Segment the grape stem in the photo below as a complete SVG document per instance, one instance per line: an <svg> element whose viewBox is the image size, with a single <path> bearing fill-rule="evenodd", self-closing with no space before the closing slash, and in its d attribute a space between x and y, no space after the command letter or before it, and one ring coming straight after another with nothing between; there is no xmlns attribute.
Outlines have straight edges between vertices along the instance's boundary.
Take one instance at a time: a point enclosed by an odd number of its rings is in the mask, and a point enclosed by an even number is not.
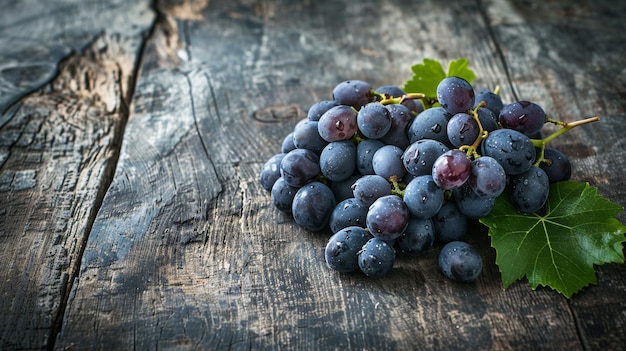
<svg viewBox="0 0 626 351"><path fill-rule="evenodd" d="M546 117L546 122L554 123L562 127L545 138L541 139L531 139L532 144L536 147L540 149L540 155L534 166L539 166L542 162L546 162L544 156L545 148L549 142L561 135L578 126L598 121L601 119L597 116L592 117L588 118L582 120L571 122L570 123L557 121Z"/></svg>
<svg viewBox="0 0 626 351"><path fill-rule="evenodd" d="M391 194L393 194L399 196L399 197L404 198L404 189L406 185L400 182L397 176L393 175L395 176L391 176L389 180L391 184L392 189L391 190Z"/></svg>
<svg viewBox="0 0 626 351"><path fill-rule="evenodd" d="M478 113L477 112L478 108L485 107L487 103L483 100L472 110L467 112L472 115L473 119L477 122L479 129L479 134L475 141L474 141L472 145L464 145L458 148L465 153L471 159L476 159L480 157L480 154L476 151L482 141L488 136L488 132L484 129L478 117Z"/></svg>
<svg viewBox="0 0 626 351"><path fill-rule="evenodd" d="M423 99L427 98L425 94L419 93L409 93L399 97L391 97L387 95L381 94L382 100L381 98L380 103L384 105L394 104L398 104L408 99Z"/></svg>

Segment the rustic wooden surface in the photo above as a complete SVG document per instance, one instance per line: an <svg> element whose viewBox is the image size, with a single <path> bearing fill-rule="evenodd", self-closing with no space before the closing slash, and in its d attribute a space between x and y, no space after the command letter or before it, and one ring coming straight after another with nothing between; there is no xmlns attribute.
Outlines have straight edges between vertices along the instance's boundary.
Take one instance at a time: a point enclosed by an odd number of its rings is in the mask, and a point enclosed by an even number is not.
<svg viewBox="0 0 626 351"><path fill-rule="evenodd" d="M280 143L314 101L329 98L332 87L343 79L364 79L375 86L401 83L409 77L408 66L426 57L444 60L467 56L477 74L476 86L501 86L505 101L518 97L538 102L555 117L569 121L598 114L602 121L573 131L553 143L568 154L574 163L573 177L598 187L601 194L624 207L626 203L624 133L626 113L626 43L624 39L626 5L609 1L524 2L511 0L409 1L160 1L106 1L30 0L3 4L0 19L0 275L0 349L320 349L549 349L618 350L626 339L626 266L613 264L598 268L598 283L568 300L547 288L533 291L522 281L503 291L486 232L477 226L471 240L483 254L486 269L475 283L463 286L447 280L437 271L435 250L420 260L401 256L390 276L375 281L358 274L339 274L326 268L322 252L329 233L309 233L273 208L257 180L263 162L280 149Z"/></svg>

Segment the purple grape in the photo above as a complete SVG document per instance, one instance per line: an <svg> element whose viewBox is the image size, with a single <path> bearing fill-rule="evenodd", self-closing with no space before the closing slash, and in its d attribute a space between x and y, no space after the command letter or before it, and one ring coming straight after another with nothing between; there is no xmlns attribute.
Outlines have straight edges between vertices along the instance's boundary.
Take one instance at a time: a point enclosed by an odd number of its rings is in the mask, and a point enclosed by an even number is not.
<svg viewBox="0 0 626 351"><path fill-rule="evenodd" d="M322 151L319 160L320 168L323 175L328 179L332 181L341 181L349 178L353 173L356 167L356 146L352 141L346 140L330 142Z"/></svg>
<svg viewBox="0 0 626 351"><path fill-rule="evenodd" d="M476 95L475 100L475 108L481 101L485 101L486 104L485 108L491 111L495 116L499 116L500 112L503 108L503 104L502 100L500 96L490 91L483 91Z"/></svg>
<svg viewBox="0 0 626 351"><path fill-rule="evenodd" d="M471 173L472 163L465 153L457 149L452 149L441 155L434 163L432 169L432 175L433 179L438 186L445 190L452 189L460 186L467 181Z"/></svg>
<svg viewBox="0 0 626 351"><path fill-rule="evenodd" d="M416 176L425 175L432 175L432 167L436 159L444 153L450 150L448 147L439 141L430 139L422 139L413 143L407 148L405 150L402 156L403 163L408 173Z"/></svg>
<svg viewBox="0 0 626 351"><path fill-rule="evenodd" d="M311 231L320 231L328 226L330 216L336 205L336 202L333 194L329 187L322 183L318 182L312 182L299 189L294 197L292 205L292 214L295 222L304 228Z"/></svg>
<svg viewBox="0 0 626 351"><path fill-rule="evenodd" d="M286 154L283 158L280 164L280 169L281 175L289 185L296 187L300 187L316 178L320 174L319 157L312 151L305 149L295 149Z"/></svg>
<svg viewBox="0 0 626 351"><path fill-rule="evenodd" d="M482 156L491 156L498 161L505 171L506 175L513 175L522 173L529 169L533 164L535 160L536 154L535 148L532 143L529 137L520 132L510 129L503 128L491 132L481 143Z"/></svg>
<svg viewBox="0 0 626 351"><path fill-rule="evenodd" d="M375 174L373 166L373 158L376 151L386 145L379 140L375 139L366 139L357 144L357 158L356 163L358 172L363 175Z"/></svg>
<svg viewBox="0 0 626 351"><path fill-rule="evenodd" d="M347 273L359 269L358 254L372 236L363 228L356 226L351 226L342 229L331 236L325 248L325 260L328 267L337 271Z"/></svg>
<svg viewBox="0 0 626 351"><path fill-rule="evenodd" d="M402 234L407 226L410 215L409 211L404 201L398 195L389 195L378 198L369 208L366 219L366 225L368 229L373 236L383 240L393 240Z"/></svg>
<svg viewBox="0 0 626 351"><path fill-rule="evenodd" d="M566 155L559 151L553 148L546 147L544 151L544 158L547 162L541 162L539 167L545 171L547 175L550 182L551 183L568 180L570 179L572 170L571 164Z"/></svg>
<svg viewBox="0 0 626 351"><path fill-rule="evenodd" d="M306 121L297 124L292 133L292 137L293 143L296 148L303 149L308 149L314 152L319 155L324 147L329 143L320 136L318 129L318 122L306 120Z"/></svg>
<svg viewBox="0 0 626 351"><path fill-rule="evenodd" d="M495 197L491 197L479 196L471 187L467 182L466 184L452 190L453 197L459 211L468 218L475 219L483 218L489 214L495 204Z"/></svg>
<svg viewBox="0 0 626 351"><path fill-rule="evenodd" d="M281 146L281 152L286 154L287 153L295 149L296 149L296 147L293 140L293 132L291 132L284 138L282 143Z"/></svg>
<svg viewBox="0 0 626 351"><path fill-rule="evenodd" d="M389 110L392 122L390 130L382 137L379 139L384 143L397 146L403 149L405 149L410 143L407 133L407 129L414 117L411 111L405 106L401 104L391 104L384 106Z"/></svg>
<svg viewBox="0 0 626 351"><path fill-rule="evenodd" d="M417 115L412 121L408 129L407 133L410 143L413 143L419 140L426 139L433 139L441 142L447 146L451 146L447 133L447 127L448 121L452 116L440 107L434 107L425 110Z"/></svg>
<svg viewBox="0 0 626 351"><path fill-rule="evenodd" d="M540 168L536 166L532 166L529 170L521 174L510 176L509 180L510 190L510 199L514 206L520 211L526 213L532 213L540 211L544 207L549 195L550 184L547 174Z"/></svg>
<svg viewBox="0 0 626 351"><path fill-rule="evenodd" d="M367 103L374 101L374 95L372 94L373 88L369 83L358 80L349 80L340 83L335 86L332 92L334 101L341 105L351 106L358 110Z"/></svg>
<svg viewBox="0 0 626 351"><path fill-rule="evenodd" d="M478 118L481 123L483 130L490 132L500 128L498 124L498 120L496 115L490 110L486 108L478 108L477 111Z"/></svg>
<svg viewBox="0 0 626 351"><path fill-rule="evenodd" d="M407 172L402 160L403 149L394 145L385 145L376 151L372 160L372 163L375 174L379 175L388 180L395 176L398 181L403 179L404 176Z"/></svg>
<svg viewBox="0 0 626 351"><path fill-rule="evenodd" d="M545 123L546 119L546 115L543 109L538 105L532 102L526 101L517 101L503 107L498 117L500 125L504 128L512 129L520 132L526 135L533 135L539 132Z"/></svg>
<svg viewBox="0 0 626 351"><path fill-rule="evenodd" d="M390 195L391 193L391 185L386 179L378 175L364 175L357 180L352 186L353 194L355 198L366 206L370 206L377 199L383 196Z"/></svg>
<svg viewBox="0 0 626 351"><path fill-rule="evenodd" d="M391 270L395 261L396 253L392 246L387 242L375 237L370 239L369 239L359 252L358 255L358 263L361 270L365 275L371 278L379 278L388 274Z"/></svg>
<svg viewBox="0 0 626 351"><path fill-rule="evenodd" d="M271 200L274 206L280 211L288 214L292 214L292 208L293 200L299 188L291 186L283 179L285 178L279 177L273 185L271 192Z"/></svg>
<svg viewBox="0 0 626 351"><path fill-rule="evenodd" d="M274 155L268 159L264 165L260 174L260 182L262 187L267 191L271 191L275 181L281 176L280 171L280 166L281 162L285 155L284 153L280 153Z"/></svg>
<svg viewBox="0 0 626 351"><path fill-rule="evenodd" d="M461 241L454 241L447 244L442 248L438 257L439 266L443 274L447 277L455 281L463 282L467 283L472 282L478 278L482 271L482 259L478 251L469 244Z"/></svg>
<svg viewBox="0 0 626 351"><path fill-rule="evenodd" d="M368 207L354 198L348 198L338 203L332 211L329 221L329 225L332 232L335 233L344 228L351 226L359 226L364 227L366 222L366 216L368 211Z"/></svg>
<svg viewBox="0 0 626 351"><path fill-rule="evenodd" d="M354 109L346 105L334 106L321 116L318 122L318 132L321 137L328 142L351 139L355 134L358 128L357 125L357 115Z"/></svg>
<svg viewBox="0 0 626 351"><path fill-rule="evenodd" d="M390 129L392 125L391 115L388 109L383 105L376 102L365 104L359 111L357 117L357 122L359 129L364 136L371 139L378 139L384 136Z"/></svg>
<svg viewBox="0 0 626 351"><path fill-rule="evenodd" d="M438 85L437 90L437 98L442 108L452 115L462 112L465 112L473 108L475 100L475 93L469 82L462 78L453 76L444 78Z"/></svg>
<svg viewBox="0 0 626 351"><path fill-rule="evenodd" d="M423 175L415 178L410 182L409 182L404 191L404 200L411 214L416 218L425 219L434 216L440 209L444 202L444 194L442 189L437 186L431 175Z"/></svg>
<svg viewBox="0 0 626 351"><path fill-rule="evenodd" d="M435 216L432 217L435 233L436 241L444 244L452 241L464 239L467 233L468 225L468 219L459 209L455 202L451 201L444 204Z"/></svg>
<svg viewBox="0 0 626 351"><path fill-rule="evenodd" d="M420 256L427 252L433 246L435 239L434 227L431 219L420 219L412 217L410 218L408 226L404 232L396 241L400 250L404 253L414 256Z"/></svg>
<svg viewBox="0 0 626 351"><path fill-rule="evenodd" d="M465 145L472 145L479 135L480 130L477 122L472 116L466 113L457 113L448 121L447 128L447 134L449 139L453 146L458 147Z"/></svg>
<svg viewBox="0 0 626 351"><path fill-rule="evenodd" d="M308 120L313 121L318 121L324 113L333 107L338 106L337 102L333 100L323 100L315 103L310 107L307 113Z"/></svg>
<svg viewBox="0 0 626 351"><path fill-rule="evenodd" d="M472 164L471 174L469 178L468 183L476 194L482 197L497 197L503 192L506 186L506 174L503 167L494 158L487 156L483 156L471 162Z"/></svg>

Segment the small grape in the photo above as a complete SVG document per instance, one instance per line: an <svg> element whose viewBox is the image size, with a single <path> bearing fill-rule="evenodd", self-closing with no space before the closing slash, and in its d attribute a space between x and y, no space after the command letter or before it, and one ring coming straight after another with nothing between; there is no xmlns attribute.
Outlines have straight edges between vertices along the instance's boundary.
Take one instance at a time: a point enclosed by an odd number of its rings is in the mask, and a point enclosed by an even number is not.
<svg viewBox="0 0 626 351"><path fill-rule="evenodd" d="M453 76L444 78L438 85L437 90L437 98L442 108L452 115L462 112L465 112L473 108L475 100L475 93L469 82L462 78Z"/></svg>
<svg viewBox="0 0 626 351"><path fill-rule="evenodd" d="M496 115L490 110L486 108L478 108L477 111L478 118L481 123L482 127L484 131L491 132L499 128L497 115Z"/></svg>
<svg viewBox="0 0 626 351"><path fill-rule="evenodd" d="M342 105L333 107L323 114L318 122L318 130L319 134L325 141L330 142L341 140L347 140L352 138L355 134L358 128L357 125L357 115L355 110L349 106Z"/></svg>
<svg viewBox="0 0 626 351"><path fill-rule="evenodd" d="M374 95L372 94L373 88L369 83L358 80L348 80L340 83L335 86L332 92L333 98L338 104L343 105L351 106L358 110L367 103L374 101Z"/></svg>
<svg viewBox="0 0 626 351"><path fill-rule="evenodd" d="M407 147L410 143L407 133L407 129L414 117L411 111L405 106L401 104L384 105L389 110L391 118L391 129L383 136L379 139L384 143L397 146L403 149Z"/></svg>
<svg viewBox="0 0 626 351"><path fill-rule="evenodd" d="M366 243L358 253L358 263L361 270L366 276L373 278L379 278L388 274L392 270L396 255L395 251L391 245L385 241L375 237L368 240Z"/></svg>
<svg viewBox="0 0 626 351"><path fill-rule="evenodd" d="M432 169L432 176L436 184L444 190L452 189L460 186L467 181L471 173L472 163L465 153L457 149L452 149L441 155L434 163Z"/></svg>
<svg viewBox="0 0 626 351"><path fill-rule="evenodd" d="M439 141L430 139L422 139L413 143L406 148L402 156L403 163L408 173L416 176L432 174L432 167L436 159L444 153L450 150L448 147Z"/></svg>
<svg viewBox="0 0 626 351"><path fill-rule="evenodd" d="M328 226L330 216L336 205L336 202L333 194L329 187L320 182L312 182L299 189L294 197L292 205L292 214L295 222L306 229L312 231L320 231Z"/></svg>
<svg viewBox="0 0 626 351"><path fill-rule="evenodd" d="M291 186L280 176L273 185L271 192L271 200L274 206L280 211L288 214L292 214L292 208L293 200L299 188Z"/></svg>
<svg viewBox="0 0 626 351"><path fill-rule="evenodd" d="M571 178L571 173L572 171L571 164L567 156L558 150L553 148L546 147L544 151L544 159L546 160L540 163L539 167L545 171L549 179L550 183L568 180Z"/></svg>
<svg viewBox="0 0 626 351"><path fill-rule="evenodd" d="M331 108L340 105L336 101L332 100L323 100L315 103L309 108L307 115L308 120L313 121L319 121L322 115Z"/></svg>
<svg viewBox="0 0 626 351"><path fill-rule="evenodd" d="M391 128L392 124L390 111L383 105L377 102L373 102L365 105L360 109L357 115L357 122L359 129L364 136L371 139L378 139L384 136Z"/></svg>
<svg viewBox="0 0 626 351"><path fill-rule="evenodd" d="M447 134L449 139L453 146L458 147L465 145L471 145L478 138L480 130L479 126L475 119L469 114L463 112L453 115L452 118L448 121L447 128Z"/></svg>
<svg viewBox="0 0 626 351"><path fill-rule="evenodd" d="M465 216L472 219L477 219L482 218L488 215L495 204L495 197L478 196L468 183L466 183L458 188L453 189L452 193L456 205L459 211Z"/></svg>
<svg viewBox="0 0 626 351"><path fill-rule="evenodd" d="M373 158L376 151L386 145L379 140L373 139L366 139L357 144L357 158L356 163L358 172L363 175L375 174L373 166Z"/></svg>
<svg viewBox="0 0 626 351"><path fill-rule="evenodd" d="M546 115L543 109L538 105L532 102L526 101L517 101L503 107L499 115L499 122L502 127L515 130L529 136L539 132L545 123L546 119Z"/></svg>
<svg viewBox="0 0 626 351"><path fill-rule="evenodd" d="M402 234L408 224L410 214L406 204L398 195L388 195L379 198L370 206L366 218L366 226L372 235L383 240L393 240Z"/></svg>
<svg viewBox="0 0 626 351"><path fill-rule="evenodd" d="M300 187L316 178L320 172L319 157L312 151L305 149L295 149L286 154L283 158L280 164L280 169L281 175L289 185L296 187Z"/></svg>
<svg viewBox="0 0 626 351"><path fill-rule="evenodd" d="M420 219L412 217L409 221L409 224L404 232L396 241L400 250L404 253L414 256L421 256L433 246L435 239L434 227L431 219Z"/></svg>
<svg viewBox="0 0 626 351"><path fill-rule="evenodd" d="M492 157L498 161L505 171L506 175L513 175L522 173L526 171L533 165L536 155L535 149L529 137L520 132L510 129L503 128L491 132L481 143L482 155Z"/></svg>
<svg viewBox="0 0 626 351"><path fill-rule="evenodd" d="M441 250L438 259L439 266L444 276L456 281L468 283L476 280L482 271L482 259L478 251L469 244L461 241L452 241L444 246Z"/></svg>
<svg viewBox="0 0 626 351"><path fill-rule="evenodd" d="M319 160L321 172L328 179L332 181L341 181L347 179L352 175L356 167L356 145L351 141L345 140L328 143L324 148L321 153Z"/></svg>
<svg viewBox="0 0 626 351"><path fill-rule="evenodd" d="M333 210L330 217L329 222L330 229L334 233L346 227L353 226L358 226L365 227L366 217L368 211L368 207L356 199L354 198L348 198L338 203Z"/></svg>
<svg viewBox="0 0 626 351"><path fill-rule="evenodd" d="M386 179L378 175L364 175L357 180L352 186L353 196L364 205L369 207L375 200L383 196L390 195L391 193L391 185Z"/></svg>
<svg viewBox="0 0 626 351"><path fill-rule="evenodd" d="M472 162L471 173L468 182L471 187L476 194L483 197L497 197L503 192L506 186L506 174L503 167L493 158L489 156L482 156Z"/></svg>
<svg viewBox="0 0 626 351"><path fill-rule="evenodd" d="M329 143L321 137L318 130L318 121L311 121L307 120L307 121L298 124L294 129L292 133L292 140L293 144L296 148L303 149L308 149L314 152L319 155L324 147Z"/></svg>
<svg viewBox="0 0 626 351"><path fill-rule="evenodd" d="M451 241L460 240L464 239L467 233L468 218L460 212L455 202L446 202L432 219L434 225L436 241L440 243L447 243Z"/></svg>
<svg viewBox="0 0 626 351"><path fill-rule="evenodd" d="M284 153L280 153L274 155L268 159L264 165L260 174L260 183L263 188L267 191L271 191L275 181L281 176L280 171L280 164L285 155Z"/></svg>
<svg viewBox="0 0 626 351"><path fill-rule="evenodd" d="M484 91L475 96L475 107L477 107L480 102L485 100L486 106L484 107L492 112L495 116L499 116L500 112L503 108L503 104L502 100L500 96L490 91Z"/></svg>
<svg viewBox="0 0 626 351"><path fill-rule="evenodd" d="M296 149L296 147L293 140L293 132L291 132L284 138L282 143L281 146L281 152L286 154L287 153L292 150Z"/></svg>
<svg viewBox="0 0 626 351"><path fill-rule="evenodd" d="M521 174L510 176L509 180L510 190L510 198L512 203L519 211L527 213L532 213L540 211L548 200L550 183L546 172L542 169L536 166L532 166L529 170Z"/></svg>
<svg viewBox="0 0 626 351"><path fill-rule="evenodd" d="M404 200L411 214L415 217L421 219L431 218L433 216L439 211L443 204L444 200L444 195L443 190L436 185L431 175L422 175L415 178L407 185L404 191Z"/></svg>
<svg viewBox="0 0 626 351"><path fill-rule="evenodd" d="M401 180L407 172L402 160L403 151L400 147L393 145L385 145L376 151L372 160L372 164L375 174L379 175L388 180L396 176L397 180Z"/></svg>
<svg viewBox="0 0 626 351"><path fill-rule="evenodd" d="M347 273L359 269L358 254L372 236L364 230L366 229L356 226L351 226L342 229L331 236L325 248L325 260L328 267L337 271Z"/></svg>

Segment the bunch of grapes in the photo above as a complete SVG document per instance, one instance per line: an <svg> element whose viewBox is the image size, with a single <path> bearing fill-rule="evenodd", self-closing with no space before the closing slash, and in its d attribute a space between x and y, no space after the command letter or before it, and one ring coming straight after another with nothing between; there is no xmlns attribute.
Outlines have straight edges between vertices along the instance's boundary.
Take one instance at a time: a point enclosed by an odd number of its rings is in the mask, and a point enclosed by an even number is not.
<svg viewBox="0 0 626 351"><path fill-rule="evenodd" d="M370 277L382 277L392 270L397 250L412 256L421 256L437 244L440 248L438 263L443 274L456 281L471 282L482 272L482 257L467 241L468 221L489 215L496 197L506 192L518 211L531 213L541 211L548 197L550 183L569 179L572 170L565 154L541 144L540 129L549 119L542 108L533 102L519 101L504 105L498 93L487 91L476 94L470 83L460 77L447 77L438 84L437 97L429 98L419 94L407 94L396 86L384 86L374 90L367 82L355 80L341 82L333 90L332 99L317 102L310 107L307 118L299 122L283 142L281 151L266 162L260 175L261 186L271 193L271 201L277 209L291 215L297 224L311 231L331 230L332 234L325 249L325 261L330 268L342 272L360 270Z"/></svg>

